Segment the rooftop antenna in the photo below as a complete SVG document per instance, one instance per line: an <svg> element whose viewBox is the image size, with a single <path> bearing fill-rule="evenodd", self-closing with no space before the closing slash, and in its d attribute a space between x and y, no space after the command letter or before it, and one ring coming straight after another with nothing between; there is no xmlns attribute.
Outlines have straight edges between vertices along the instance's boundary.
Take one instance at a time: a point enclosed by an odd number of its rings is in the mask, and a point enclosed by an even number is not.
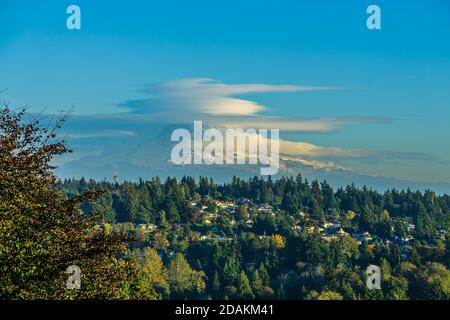
<svg viewBox="0 0 450 320"><path fill-rule="evenodd" d="M113 179L114 183L118 184L119 182L118 175L118 171L116 168L114 172Z"/></svg>

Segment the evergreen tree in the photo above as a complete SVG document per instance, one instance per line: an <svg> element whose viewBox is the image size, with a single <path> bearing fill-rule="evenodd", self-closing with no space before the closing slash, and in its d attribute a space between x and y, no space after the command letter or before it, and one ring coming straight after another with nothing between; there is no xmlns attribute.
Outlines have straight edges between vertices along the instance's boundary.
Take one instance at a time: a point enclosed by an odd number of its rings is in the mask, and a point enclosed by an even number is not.
<svg viewBox="0 0 450 320"><path fill-rule="evenodd" d="M241 271L239 279L237 295L237 299L248 300L254 299L255 297L251 287L247 276L244 271Z"/></svg>
<svg viewBox="0 0 450 320"><path fill-rule="evenodd" d="M198 272L192 269L184 257L181 253L177 253L171 260L169 266L169 281L171 290L171 294L172 298L183 298L190 297L192 298L203 291L205 287L204 278L204 272Z"/></svg>

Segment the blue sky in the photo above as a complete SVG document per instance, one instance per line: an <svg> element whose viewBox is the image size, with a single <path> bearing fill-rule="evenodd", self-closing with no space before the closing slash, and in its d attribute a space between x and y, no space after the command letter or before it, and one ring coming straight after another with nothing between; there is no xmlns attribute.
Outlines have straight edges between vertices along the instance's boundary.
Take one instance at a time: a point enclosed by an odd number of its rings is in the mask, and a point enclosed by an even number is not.
<svg viewBox="0 0 450 320"><path fill-rule="evenodd" d="M297 118L356 118L365 120L323 132L284 132L285 139L305 142L326 148L335 147L352 150L371 150L363 156L320 159L333 162L357 172L419 181L450 182L450 6L448 0L383 1L379 0L317 1L237 1L233 0L201 1L115 1L111 3L97 0L81 1L44 1L0 0L0 89L7 88L1 97L15 105L30 105L34 112L46 107L49 113L75 106L74 115L111 114L128 112L130 101L149 98L150 94L159 94L166 84L180 79L201 78L214 79L226 85L259 84L333 87L337 89L276 92L270 91L237 93L233 96L266 107L257 116ZM82 14L82 30L71 31L66 28L66 7L71 4L79 4ZM366 9L370 3L379 5L382 13L382 30L371 31L366 28ZM160 90L149 92L148 87L157 85Z"/></svg>

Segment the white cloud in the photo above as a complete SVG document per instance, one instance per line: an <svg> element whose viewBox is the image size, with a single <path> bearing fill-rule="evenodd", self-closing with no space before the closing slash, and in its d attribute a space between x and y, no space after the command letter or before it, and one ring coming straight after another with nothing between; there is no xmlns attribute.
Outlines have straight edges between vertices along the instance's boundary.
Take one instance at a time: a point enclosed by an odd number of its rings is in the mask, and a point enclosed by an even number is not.
<svg viewBox="0 0 450 320"><path fill-rule="evenodd" d="M286 92L292 92L326 90L338 89L337 87L323 86L280 85L262 84L227 84L208 78L187 78L148 86L142 91L151 97L144 99L127 101L119 105L132 112L128 116L139 116L141 120L148 118L149 120L154 119L161 123L182 124L191 123L195 120L201 120L210 126L230 128L271 128L294 132L328 132L337 130L348 125L366 123L381 122L387 119L368 117L343 117L339 118L327 117L323 118L277 117L264 115L260 113L269 109L265 106L251 100L234 97L235 95L255 93Z"/></svg>
<svg viewBox="0 0 450 320"><path fill-rule="evenodd" d="M347 149L336 147L323 147L319 146L309 143L284 140L280 140L280 152L287 155L292 155L311 156L309 157L318 156L346 157L359 157L364 152L361 150L351 149Z"/></svg>
<svg viewBox="0 0 450 320"><path fill-rule="evenodd" d="M152 98L140 100L132 100L124 103L120 106L126 107L137 113L162 112L181 112L185 114L203 114L220 116L233 115L255 115L262 111L267 110L266 107L250 100L231 97L235 95L254 93L285 92L325 90L336 89L332 87L309 86L287 85L253 84L227 84L208 78L189 78L153 85L145 89L144 93L149 94Z"/></svg>
<svg viewBox="0 0 450 320"><path fill-rule="evenodd" d="M112 130L108 131L97 131L93 132L75 133L71 133L67 135L69 138L78 139L88 138L109 137L131 137L135 135L136 134L132 131L118 130Z"/></svg>
<svg viewBox="0 0 450 320"><path fill-rule="evenodd" d="M252 128L256 129L267 128L279 129L285 132L328 132L337 130L349 125L367 123L383 122L388 120L382 118L364 117L318 118L296 118L270 117L254 116L252 117L238 117L233 118L229 117L223 118L213 118L207 119L208 123L212 125L221 126L229 128Z"/></svg>

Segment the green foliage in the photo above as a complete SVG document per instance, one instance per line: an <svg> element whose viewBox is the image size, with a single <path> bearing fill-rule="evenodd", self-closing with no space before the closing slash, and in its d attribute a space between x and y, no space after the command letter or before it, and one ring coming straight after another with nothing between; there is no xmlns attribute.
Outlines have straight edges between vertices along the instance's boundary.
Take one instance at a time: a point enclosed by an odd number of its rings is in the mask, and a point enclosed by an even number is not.
<svg viewBox="0 0 450 320"><path fill-rule="evenodd" d="M188 263L184 257L181 253L177 253L170 261L168 275L169 273L169 281L171 292L171 297L174 298L193 297L203 292L205 287L204 277L204 273L193 270Z"/></svg>
<svg viewBox="0 0 450 320"><path fill-rule="evenodd" d="M155 250L147 247L142 250L138 249L134 250L132 254L133 259L137 263L139 270L138 278L140 283L142 287L148 288L156 293L155 298L165 299L169 298L170 291L169 287L168 278L168 270L164 266L162 261Z"/></svg>
<svg viewBox="0 0 450 320"><path fill-rule="evenodd" d="M238 284L238 288L236 298L239 299L246 300L253 299L256 297L255 296L250 285L248 278L244 271L241 271Z"/></svg>
<svg viewBox="0 0 450 320"><path fill-rule="evenodd" d="M330 291L323 291L322 293L317 296L317 300L341 300L343 299L342 295L336 292Z"/></svg>
<svg viewBox="0 0 450 320"><path fill-rule="evenodd" d="M50 130L40 124L39 119L33 118L28 120L24 110L16 113L4 107L0 112L0 281L0 299L64 299L97 298L106 299L130 297L131 292L125 288L134 276L136 271L132 262L124 259L118 259L118 255L126 251L125 244L129 239L113 232L107 233L95 230L97 217L92 213L88 215L82 213L79 205L97 199L99 192L90 191L68 198L58 191L58 180L52 171L51 161L56 156L69 152L63 141L56 140L56 132L61 126L63 119L57 121L54 125L54 129ZM67 276L66 269L69 265L78 265L81 270L81 290L67 290L66 285Z"/></svg>
<svg viewBox="0 0 450 320"><path fill-rule="evenodd" d="M419 269L414 278L410 293L413 297L425 299L439 299L446 300L450 299L450 270L443 265L439 263L434 262L430 262L426 264L426 265Z"/></svg>

